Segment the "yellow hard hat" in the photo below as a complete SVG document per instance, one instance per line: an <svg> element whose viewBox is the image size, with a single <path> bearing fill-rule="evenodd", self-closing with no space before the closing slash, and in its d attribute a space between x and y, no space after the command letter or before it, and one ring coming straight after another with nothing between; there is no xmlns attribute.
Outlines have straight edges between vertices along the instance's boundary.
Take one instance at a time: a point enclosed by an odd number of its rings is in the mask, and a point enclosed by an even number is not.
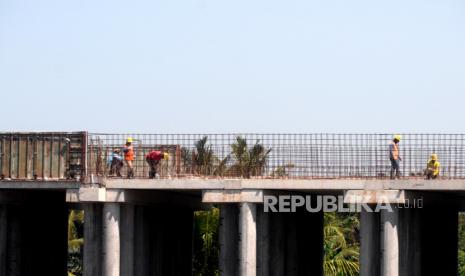
<svg viewBox="0 0 465 276"><path fill-rule="evenodd" d="M163 155L163 159L166 160L170 159L169 158L169 154L165 152Z"/></svg>
<svg viewBox="0 0 465 276"><path fill-rule="evenodd" d="M393 139L400 141L402 137L400 136L402 135L397 135L399 134L395 135L394 135Z"/></svg>
<svg viewBox="0 0 465 276"><path fill-rule="evenodd" d="M431 156L431 160L436 161L438 160L438 155L436 154L432 154Z"/></svg>
<svg viewBox="0 0 465 276"><path fill-rule="evenodd" d="M127 143L132 143L133 141L132 137L128 137L126 140Z"/></svg>

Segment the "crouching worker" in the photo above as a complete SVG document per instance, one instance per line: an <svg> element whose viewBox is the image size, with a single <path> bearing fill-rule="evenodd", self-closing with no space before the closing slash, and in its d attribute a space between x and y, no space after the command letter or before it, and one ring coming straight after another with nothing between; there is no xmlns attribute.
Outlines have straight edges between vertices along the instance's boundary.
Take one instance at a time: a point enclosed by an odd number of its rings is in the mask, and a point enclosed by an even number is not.
<svg viewBox="0 0 465 276"><path fill-rule="evenodd" d="M157 171L157 165L159 164L160 160L168 160L169 156L169 154L165 152L153 150L146 155L146 160L149 165L150 169L149 174L149 178L152 179L156 177Z"/></svg>
<svg viewBox="0 0 465 276"><path fill-rule="evenodd" d="M430 159L427 164L427 168L425 171L425 172L427 179L435 179L439 176L440 168L440 163L439 163L437 154L432 154Z"/></svg>
<svg viewBox="0 0 465 276"><path fill-rule="evenodd" d="M108 162L109 160L110 166L110 176L111 176L116 173L116 176L121 177L121 170L123 166L123 159L121 155L120 154L120 149L115 149L110 156Z"/></svg>

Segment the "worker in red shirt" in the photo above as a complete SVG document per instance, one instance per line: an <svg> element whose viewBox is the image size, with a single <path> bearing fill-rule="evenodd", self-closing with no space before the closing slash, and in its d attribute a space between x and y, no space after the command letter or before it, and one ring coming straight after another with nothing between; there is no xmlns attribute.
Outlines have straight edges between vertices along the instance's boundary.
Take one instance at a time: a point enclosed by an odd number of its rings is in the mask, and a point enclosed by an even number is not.
<svg viewBox="0 0 465 276"><path fill-rule="evenodd" d="M152 179L156 177L157 172L157 168L156 168L160 161L161 160L168 160L169 156L169 154L165 152L154 150L153 150L146 155L146 160L150 167L149 176L150 179Z"/></svg>

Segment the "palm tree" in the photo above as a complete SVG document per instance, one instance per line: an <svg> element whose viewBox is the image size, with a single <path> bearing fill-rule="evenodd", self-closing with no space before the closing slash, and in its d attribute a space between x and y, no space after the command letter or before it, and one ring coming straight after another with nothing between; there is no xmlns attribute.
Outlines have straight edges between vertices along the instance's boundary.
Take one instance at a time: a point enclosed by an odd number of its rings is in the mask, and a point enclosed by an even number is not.
<svg viewBox="0 0 465 276"><path fill-rule="evenodd" d="M354 229L358 226L358 216L355 214L346 215L337 213L325 213L324 240L324 249L325 253L324 260L324 276L352 276L359 275L359 245L354 233Z"/></svg>
<svg viewBox="0 0 465 276"><path fill-rule="evenodd" d="M204 136L195 143L195 148L191 150L187 148L181 148L181 155L184 168L186 173L195 173L201 175L210 175L223 176L228 170L227 162L229 161L229 155L222 159L218 158L213 151L212 146L208 144L208 137Z"/></svg>
<svg viewBox="0 0 465 276"><path fill-rule="evenodd" d="M232 155L236 163L232 166L231 171L235 176L241 176L239 177L249 178L253 176L259 176L263 174L263 170L266 164L267 158L272 149L267 149L262 145L258 139L251 149L249 149L247 143L246 139L238 136L235 143L231 145Z"/></svg>
<svg viewBox="0 0 465 276"><path fill-rule="evenodd" d="M194 229L194 275L199 276L215 276L219 275L218 265L219 248L218 237L219 221L220 217L218 208L212 206L211 210L205 211L198 211L194 213L195 228Z"/></svg>
<svg viewBox="0 0 465 276"><path fill-rule="evenodd" d="M75 276L82 275L82 247L84 243L83 237L83 233L84 213L82 210L70 210L68 218L68 276Z"/></svg>

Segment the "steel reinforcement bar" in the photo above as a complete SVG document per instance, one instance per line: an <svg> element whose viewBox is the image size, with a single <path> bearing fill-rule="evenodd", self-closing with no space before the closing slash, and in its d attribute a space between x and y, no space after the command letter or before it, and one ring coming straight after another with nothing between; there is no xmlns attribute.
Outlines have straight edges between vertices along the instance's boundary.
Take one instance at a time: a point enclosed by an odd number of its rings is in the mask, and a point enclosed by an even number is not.
<svg viewBox="0 0 465 276"><path fill-rule="evenodd" d="M128 137L132 137L135 154L134 167L134 177L146 179L149 175L149 167L145 159L146 154L152 150L160 150L169 154L169 159L160 161L157 172L159 178L180 178L185 177L228 178L386 178L390 176L391 163L389 159L389 144L392 139L392 134L251 134L244 133L232 134L104 134L93 133L88 135L87 162L87 173L90 174L110 177L110 156L114 149L121 149ZM401 177L424 178L424 171L431 154L436 153L441 164L440 177L451 179L465 179L465 134L402 134L402 139L399 145L401 158ZM127 165L123 165L122 173L124 178L127 174Z"/></svg>

